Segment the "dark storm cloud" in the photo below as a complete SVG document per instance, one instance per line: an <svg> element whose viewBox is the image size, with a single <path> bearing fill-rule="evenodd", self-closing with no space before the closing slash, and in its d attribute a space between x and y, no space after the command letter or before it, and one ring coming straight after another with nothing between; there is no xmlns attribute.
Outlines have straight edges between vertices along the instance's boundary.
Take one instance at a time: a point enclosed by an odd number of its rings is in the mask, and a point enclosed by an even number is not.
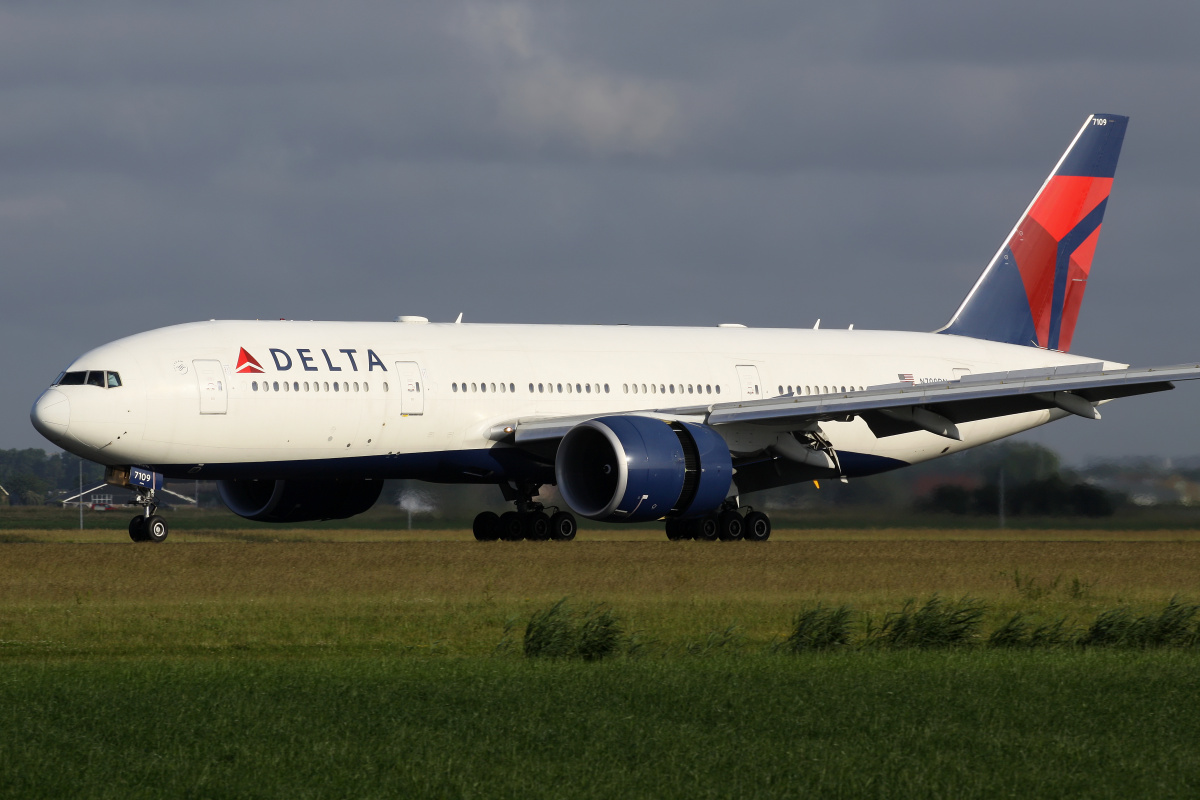
<svg viewBox="0 0 1200 800"><path fill-rule="evenodd" d="M1077 335L1076 349L1141 364L1196 357L1194 224L1200 160L1194 149L1200 64L1191 46L1200 11L1181 4L848 3L813 9L793 4L609 3L144 3L10 4L0 7L0 247L0 324L8 379L0 408L0 446L40 446L26 409L47 379L89 346L150 327L208 317L390 318L401 312L467 320L796 325L930 329L944 323L1089 111L1127 113L1133 117ZM1186 424L1187 387L1170 397L1133 401L1110 425L1056 425L1049 441L1076 457L1107 452L1195 452L1200 442L1171 429Z"/></svg>

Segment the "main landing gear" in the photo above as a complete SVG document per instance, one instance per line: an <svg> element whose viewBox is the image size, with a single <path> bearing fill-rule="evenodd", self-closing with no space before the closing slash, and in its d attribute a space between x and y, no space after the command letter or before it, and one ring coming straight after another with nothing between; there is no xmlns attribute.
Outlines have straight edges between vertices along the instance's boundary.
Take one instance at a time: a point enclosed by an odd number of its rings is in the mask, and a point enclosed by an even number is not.
<svg viewBox="0 0 1200 800"><path fill-rule="evenodd" d="M508 484L499 484L506 500L514 502L516 510L499 515L489 511L482 512L475 517L473 524L473 532L476 539L482 541L519 541L524 539L534 541L568 541L575 538L577 530L577 521L571 513L556 509L553 515L547 514L544 506L533 499L540 488L540 484L521 484L515 487Z"/></svg>
<svg viewBox="0 0 1200 800"><path fill-rule="evenodd" d="M158 506L154 499L154 490L144 490L138 494L131 504L142 506L143 512L131 519L129 526L129 534L132 541L137 542L162 542L166 540L169 530L165 519L157 514Z"/></svg>
<svg viewBox="0 0 1200 800"><path fill-rule="evenodd" d="M743 515L735 504L727 504L722 510L715 514L700 517L681 519L667 519L666 524L666 535L669 540L728 541L740 541L762 542L769 539L771 531L771 523L769 518L764 512L752 511Z"/></svg>

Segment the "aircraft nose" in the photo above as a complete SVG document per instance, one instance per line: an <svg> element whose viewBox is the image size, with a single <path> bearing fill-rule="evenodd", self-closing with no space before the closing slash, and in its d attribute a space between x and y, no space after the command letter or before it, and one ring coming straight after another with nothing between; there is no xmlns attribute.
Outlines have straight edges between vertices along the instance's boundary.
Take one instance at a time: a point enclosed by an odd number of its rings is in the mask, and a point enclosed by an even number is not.
<svg viewBox="0 0 1200 800"><path fill-rule="evenodd" d="M38 432L49 439L54 440L66 434L70 418L70 405L68 397L64 394L54 389L49 389L42 394L35 403L31 412L31 421Z"/></svg>

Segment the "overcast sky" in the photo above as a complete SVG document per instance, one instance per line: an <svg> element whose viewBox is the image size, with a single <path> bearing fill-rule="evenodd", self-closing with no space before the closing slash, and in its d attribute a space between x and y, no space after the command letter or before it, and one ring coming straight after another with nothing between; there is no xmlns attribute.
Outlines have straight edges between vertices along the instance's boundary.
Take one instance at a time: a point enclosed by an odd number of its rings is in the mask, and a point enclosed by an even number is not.
<svg viewBox="0 0 1200 800"><path fill-rule="evenodd" d="M471 321L786 326L931 330L945 323L1089 112L1132 116L1074 342L1075 351L1146 366L1200 360L1200 284L1195 245L1200 206L1200 4L1180 2L834 3L606 2L602 3L302 2L118 3L0 3L0 447L46 446L27 419L34 398L70 360L97 344L149 328L207 318L391 319L402 313ZM1200 385L1184 385L1171 393L1109 404L1100 423L1070 419L1024 437L1056 447L1070 460L1137 454L1200 454Z"/></svg>

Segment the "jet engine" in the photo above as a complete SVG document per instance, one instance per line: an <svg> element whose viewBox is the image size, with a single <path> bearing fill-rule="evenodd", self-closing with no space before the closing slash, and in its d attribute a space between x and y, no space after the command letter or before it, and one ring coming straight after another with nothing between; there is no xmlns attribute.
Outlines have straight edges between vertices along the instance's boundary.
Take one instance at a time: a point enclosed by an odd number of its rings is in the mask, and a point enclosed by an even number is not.
<svg viewBox="0 0 1200 800"><path fill-rule="evenodd" d="M729 449L723 438L710 426L631 415L599 417L582 423L569 430L560 443L554 465L558 488L569 506L584 517L607 522L639 522L667 517L686 517L709 513L718 509L728 494L732 477L732 463Z"/></svg>
<svg viewBox="0 0 1200 800"><path fill-rule="evenodd" d="M252 480L239 479L217 481L221 499L230 510L244 518L267 522L296 522L346 518L365 512L373 506L382 491L383 481L371 479L317 480Z"/></svg>

